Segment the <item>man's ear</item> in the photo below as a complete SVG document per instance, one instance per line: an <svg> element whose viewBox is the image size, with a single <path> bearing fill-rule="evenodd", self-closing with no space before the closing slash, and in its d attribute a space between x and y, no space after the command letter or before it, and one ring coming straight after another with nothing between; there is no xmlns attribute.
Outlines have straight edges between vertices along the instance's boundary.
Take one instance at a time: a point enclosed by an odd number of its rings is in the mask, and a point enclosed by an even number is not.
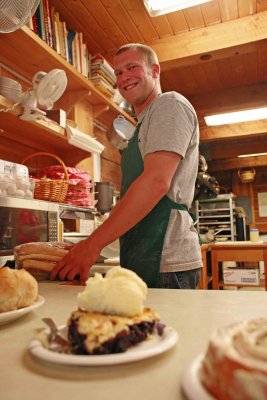
<svg viewBox="0 0 267 400"><path fill-rule="evenodd" d="M152 69L152 74L153 78L158 78L160 73L160 66L157 64L153 64Z"/></svg>

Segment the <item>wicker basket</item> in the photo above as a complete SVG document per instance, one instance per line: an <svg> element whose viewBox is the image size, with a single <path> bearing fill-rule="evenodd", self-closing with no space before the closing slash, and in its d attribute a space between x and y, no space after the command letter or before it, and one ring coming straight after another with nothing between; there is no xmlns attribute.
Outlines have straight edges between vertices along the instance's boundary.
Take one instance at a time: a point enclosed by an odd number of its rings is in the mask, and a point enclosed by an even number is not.
<svg viewBox="0 0 267 400"><path fill-rule="evenodd" d="M34 157L41 156L48 156L57 160L59 164L63 167L65 175L65 179L61 179L53 180L45 178L41 178L41 180L37 180L35 184L34 194L34 198L39 200L43 200L55 202L63 202L67 194L68 188L68 181L69 183L68 173L65 165L61 159L55 155L50 153L42 152L36 152L28 156L22 161L22 165L23 164L30 159Z"/></svg>

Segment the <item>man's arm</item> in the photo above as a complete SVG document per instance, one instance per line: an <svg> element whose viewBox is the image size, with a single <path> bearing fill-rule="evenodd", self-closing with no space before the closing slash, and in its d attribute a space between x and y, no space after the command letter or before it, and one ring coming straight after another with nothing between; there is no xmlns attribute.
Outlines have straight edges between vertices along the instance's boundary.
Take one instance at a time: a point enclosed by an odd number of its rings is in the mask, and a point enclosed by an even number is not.
<svg viewBox="0 0 267 400"><path fill-rule="evenodd" d="M113 209L109 217L86 239L75 245L63 259L59 261L51 273L49 278L53 279L58 275L60 279L64 279L73 280L78 273L82 282L87 279L89 269L96 261L102 249L125 233L134 226L149 213L160 200L168 191L173 177L182 157L174 152L160 151L146 155L144 162L144 171L132 184L124 195L123 199L119 201Z"/></svg>

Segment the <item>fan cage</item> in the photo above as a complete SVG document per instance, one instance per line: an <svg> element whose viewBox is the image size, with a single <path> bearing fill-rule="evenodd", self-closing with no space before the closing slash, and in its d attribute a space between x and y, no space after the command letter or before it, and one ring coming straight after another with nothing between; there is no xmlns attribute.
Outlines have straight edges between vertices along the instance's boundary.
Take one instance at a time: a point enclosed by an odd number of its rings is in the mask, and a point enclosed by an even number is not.
<svg viewBox="0 0 267 400"><path fill-rule="evenodd" d="M35 12L39 4L40 0L0 0L0 33L9 33L17 30L27 23L32 16Z"/></svg>

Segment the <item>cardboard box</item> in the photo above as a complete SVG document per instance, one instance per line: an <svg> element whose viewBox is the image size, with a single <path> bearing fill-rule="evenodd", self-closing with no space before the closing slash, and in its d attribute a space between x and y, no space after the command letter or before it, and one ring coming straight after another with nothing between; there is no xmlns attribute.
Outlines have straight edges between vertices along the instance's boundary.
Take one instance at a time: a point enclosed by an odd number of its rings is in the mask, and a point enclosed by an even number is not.
<svg viewBox="0 0 267 400"><path fill-rule="evenodd" d="M253 285L258 286L260 283L260 273L259 268L227 268L223 270L223 280L224 284L239 285Z"/></svg>

